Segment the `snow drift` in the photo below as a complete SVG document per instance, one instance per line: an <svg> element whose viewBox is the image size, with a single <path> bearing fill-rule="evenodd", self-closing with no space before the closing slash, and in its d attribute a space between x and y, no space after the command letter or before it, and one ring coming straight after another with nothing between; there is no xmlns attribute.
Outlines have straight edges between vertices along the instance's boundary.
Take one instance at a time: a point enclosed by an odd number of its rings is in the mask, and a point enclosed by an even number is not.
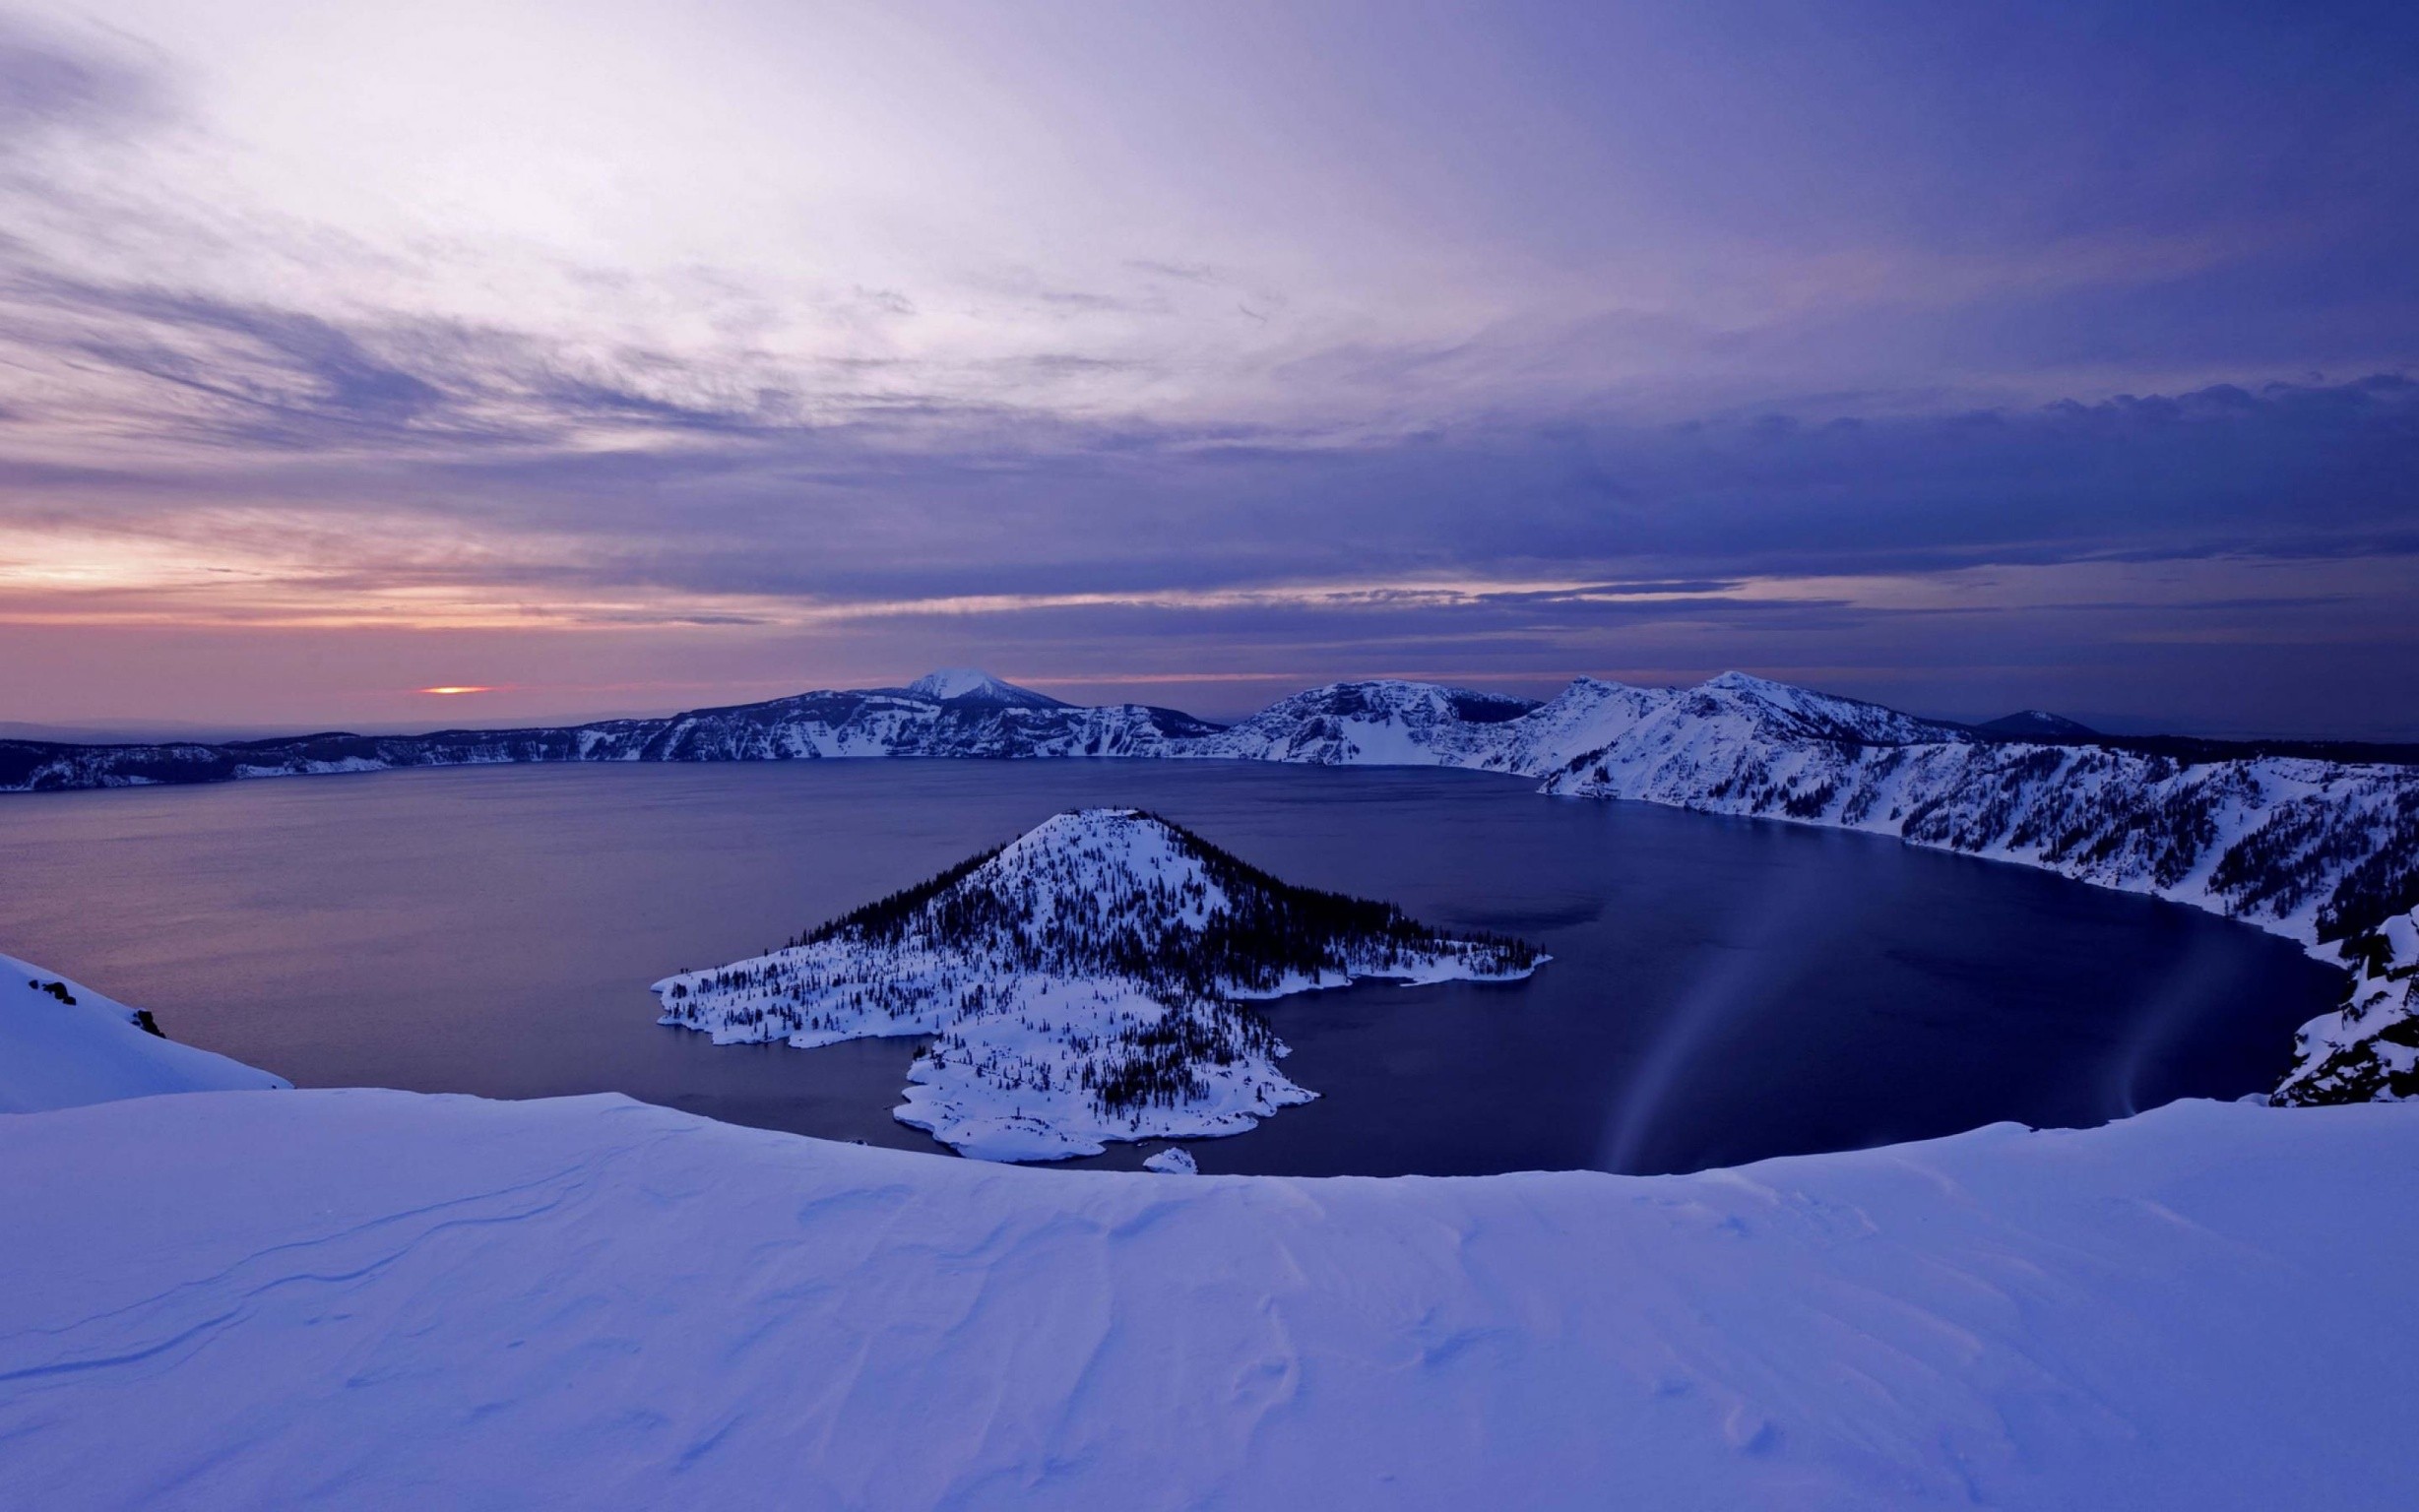
<svg viewBox="0 0 2419 1512"><path fill-rule="evenodd" d="M2289 1110L2189 1102L2093 1131L2029 1133L2007 1125L1930 1143L1657 1179L1571 1172L1453 1180L1186 1177L1025 1169L768 1135L606 1097L519 1104L359 1090L149 1099L0 1121L0 1483L13 1506L86 1509L313 1507L1391 1508L2406 1507L2405 1428L2419 1409L2410 1282L2419 1254L2419 1108L2380 1105Z"/></svg>

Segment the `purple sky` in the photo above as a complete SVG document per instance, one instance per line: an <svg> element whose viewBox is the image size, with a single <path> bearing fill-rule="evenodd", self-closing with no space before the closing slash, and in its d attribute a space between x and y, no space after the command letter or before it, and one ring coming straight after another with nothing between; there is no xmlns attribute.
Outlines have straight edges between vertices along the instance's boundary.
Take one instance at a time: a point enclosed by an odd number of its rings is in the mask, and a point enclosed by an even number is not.
<svg viewBox="0 0 2419 1512"><path fill-rule="evenodd" d="M976 664L1077 700L1143 697L1217 717L1334 676L1412 675L1543 694L1577 672L1675 682L1737 666L1952 717L2044 706L2118 727L2419 738L2419 12L2381 6L792 4L328 5L124 0L0 10L0 724L388 727L664 710Z"/></svg>

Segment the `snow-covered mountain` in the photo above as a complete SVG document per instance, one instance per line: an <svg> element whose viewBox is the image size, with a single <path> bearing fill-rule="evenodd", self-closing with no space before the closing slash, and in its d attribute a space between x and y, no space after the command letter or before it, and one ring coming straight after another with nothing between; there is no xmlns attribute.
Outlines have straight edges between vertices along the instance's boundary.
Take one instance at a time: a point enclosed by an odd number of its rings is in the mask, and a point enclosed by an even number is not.
<svg viewBox="0 0 2419 1512"><path fill-rule="evenodd" d="M2047 711L2024 710L1973 725L1977 733L2004 738L2057 741L2073 739L2086 740L2098 738L2098 731L2076 721Z"/></svg>
<svg viewBox="0 0 2419 1512"><path fill-rule="evenodd" d="M907 694L937 703L971 702L990 706L1036 709L1069 708L1064 702L1006 682L977 668L942 668L917 679L904 690Z"/></svg>
<svg viewBox="0 0 2419 1512"><path fill-rule="evenodd" d="M1156 756L1221 728L1178 712L1142 705L1072 706L970 669L936 671L904 688L813 692L755 704L698 710L659 719L611 720L571 726L379 736L333 733L237 742L83 745L0 739L0 792L344 773L426 766L579 761L734 761L897 756L958 757Z"/></svg>
<svg viewBox="0 0 2419 1512"><path fill-rule="evenodd" d="M0 953L0 1113L32 1112L168 1093L275 1089L291 1085L280 1078L230 1058L165 1039L147 1011L131 1008L83 984Z"/></svg>
<svg viewBox="0 0 2419 1512"><path fill-rule="evenodd" d="M1331 684L1297 694L1225 730L1187 742L1177 754L1209 759L1243 759L1325 765L1472 765L1495 746L1498 727L1539 708L1536 702L1415 682L1384 680Z"/></svg>
<svg viewBox="0 0 2419 1512"><path fill-rule="evenodd" d="M1313 1097L1277 1070L1286 1048L1244 1003L1371 976L1417 981L1526 976L1540 958L1515 940L1450 938L1412 922L1393 907L1288 886L1160 818L1136 810L1097 809L1060 814L1000 849L834 921L780 952L657 982L665 1023L706 1032L719 1043L782 1040L800 1049L873 1036L936 1036L910 1067L907 1100L894 1115L973 1157L1022 1162L1099 1153L1107 1141L1210 1137L1241 1132L1271 1113Z"/></svg>
<svg viewBox="0 0 2419 1512"><path fill-rule="evenodd" d="M1582 677L1545 705L1429 684L1397 681L1339 683L1295 695L1245 722L1184 745L1180 754L1333 765L1443 765L1547 777L1583 752L1600 749L1649 721L1690 729L1709 746L1810 741L1903 744L1970 738L1959 727L1926 722L1882 707L1732 672L1690 689L1647 688Z"/></svg>

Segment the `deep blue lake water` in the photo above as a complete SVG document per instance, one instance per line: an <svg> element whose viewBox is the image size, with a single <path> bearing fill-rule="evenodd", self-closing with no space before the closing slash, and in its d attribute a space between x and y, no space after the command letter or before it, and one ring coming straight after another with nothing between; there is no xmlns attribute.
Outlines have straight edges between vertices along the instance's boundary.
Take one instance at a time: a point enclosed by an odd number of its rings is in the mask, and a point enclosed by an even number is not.
<svg viewBox="0 0 2419 1512"><path fill-rule="evenodd" d="M609 1090L741 1123L937 1152L924 1135L891 1121L912 1043L724 1047L655 1023L650 980L763 950L809 924L923 877L1072 805L1152 807L1286 880L1398 902L1425 921L1524 935L1557 958L1524 984L1357 987L1271 1004L1293 1078L1323 1096L1240 1137L1191 1145L1204 1171L1399 1174L1582 1167L1654 1172L1942 1134L1998 1120L2080 1126L2184 1096L2234 1097L2273 1085L2299 1023L2332 1005L2337 977L2286 942L2191 910L1870 837L1534 793L1529 782L1480 774L1190 763L867 761L467 769L0 798L0 946L157 1013L169 1034L316 1085L376 1085L516 1098ZM1132 1166L1145 1151L1119 1146L1094 1164Z"/></svg>

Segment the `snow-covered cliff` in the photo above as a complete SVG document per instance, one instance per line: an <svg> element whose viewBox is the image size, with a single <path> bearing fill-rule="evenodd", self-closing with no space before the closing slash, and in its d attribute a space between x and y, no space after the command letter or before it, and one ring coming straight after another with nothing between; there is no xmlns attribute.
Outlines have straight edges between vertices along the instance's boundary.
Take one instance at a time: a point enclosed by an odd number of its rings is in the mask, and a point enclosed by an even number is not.
<svg viewBox="0 0 2419 1512"><path fill-rule="evenodd" d="M1223 1136L1313 1096L1277 1070L1286 1048L1243 1003L1373 976L1417 981L1521 977L1534 968L1535 955L1517 941L1449 938L1412 922L1393 908L1287 886L1152 814L1103 808L1060 814L1001 849L828 924L784 951L657 982L665 1023L708 1032L718 1043L782 1040L801 1049L873 1035L936 1036L910 1068L907 1100L894 1115L973 1157L1019 1162L1099 1153L1106 1141Z"/></svg>
<svg viewBox="0 0 2419 1512"><path fill-rule="evenodd" d="M2296 1066L2272 1099L2280 1104L2307 1105L2349 1102L2419 1100L2419 909L2389 917L2380 928L2347 944L2353 975L2343 1008L2306 1024L2298 1034Z"/></svg>

